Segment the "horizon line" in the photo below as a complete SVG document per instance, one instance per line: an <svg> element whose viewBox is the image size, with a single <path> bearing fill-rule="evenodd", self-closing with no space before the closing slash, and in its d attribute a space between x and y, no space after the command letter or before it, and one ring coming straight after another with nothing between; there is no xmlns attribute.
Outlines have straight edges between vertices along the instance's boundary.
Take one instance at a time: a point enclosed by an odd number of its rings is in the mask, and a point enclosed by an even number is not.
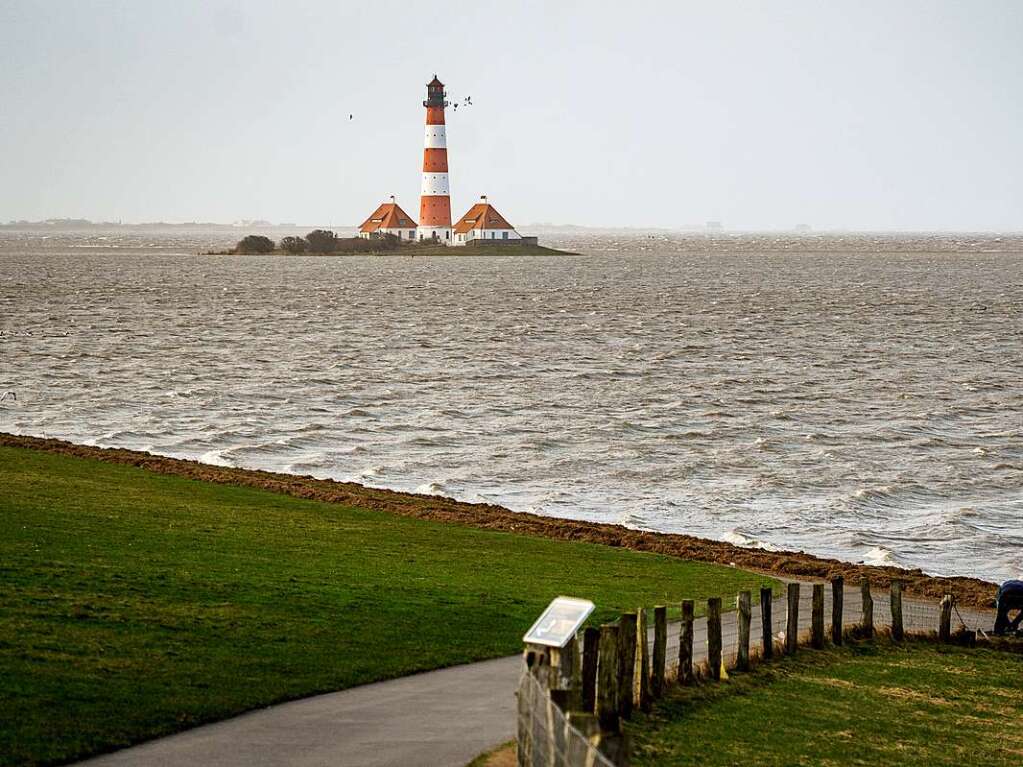
<svg viewBox="0 0 1023 767"><path fill-rule="evenodd" d="M517 227L524 230L530 228L598 231L626 231L692 234L740 234L783 233L809 235L816 234L960 234L1023 235L1023 226L1015 229L958 228L941 229L902 227L879 228L819 227L804 223L789 226L765 227L728 227L720 223L665 225L637 225L633 224L601 225L545 222L533 222ZM33 221L23 219L0 222L0 229L57 229L72 230L76 228L133 228L186 227L227 229L237 231L261 229L358 229L359 223L302 224L289 222L272 222L260 219L249 219L228 223L212 221L144 221L138 222L114 221L66 217L52 217Z"/></svg>

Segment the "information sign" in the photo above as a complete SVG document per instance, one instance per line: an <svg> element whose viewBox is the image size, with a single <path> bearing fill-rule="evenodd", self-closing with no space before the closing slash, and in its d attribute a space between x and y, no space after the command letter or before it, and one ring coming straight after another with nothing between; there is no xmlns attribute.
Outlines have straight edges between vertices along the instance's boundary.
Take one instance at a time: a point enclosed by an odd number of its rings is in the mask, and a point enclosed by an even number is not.
<svg viewBox="0 0 1023 767"><path fill-rule="evenodd" d="M594 609L594 604L587 600L561 596L554 599L524 636L523 641L528 644L536 644L554 647L564 647L574 636L577 631Z"/></svg>

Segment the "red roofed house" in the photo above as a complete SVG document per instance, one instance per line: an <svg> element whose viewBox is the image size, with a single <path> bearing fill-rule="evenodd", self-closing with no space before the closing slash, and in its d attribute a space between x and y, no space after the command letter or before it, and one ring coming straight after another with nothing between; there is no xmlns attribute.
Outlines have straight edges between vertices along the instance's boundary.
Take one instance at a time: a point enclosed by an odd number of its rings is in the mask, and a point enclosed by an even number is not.
<svg viewBox="0 0 1023 767"><path fill-rule="evenodd" d="M376 234L390 234L404 240L414 241L418 224L397 205L392 195L391 202L381 204L367 220L360 226L359 237L368 238Z"/></svg>
<svg viewBox="0 0 1023 767"><path fill-rule="evenodd" d="M452 244L458 246L462 246L482 240L487 241L519 241L523 239L509 222L489 204L484 195L482 203L477 203L463 216L456 222L453 228L454 238Z"/></svg>

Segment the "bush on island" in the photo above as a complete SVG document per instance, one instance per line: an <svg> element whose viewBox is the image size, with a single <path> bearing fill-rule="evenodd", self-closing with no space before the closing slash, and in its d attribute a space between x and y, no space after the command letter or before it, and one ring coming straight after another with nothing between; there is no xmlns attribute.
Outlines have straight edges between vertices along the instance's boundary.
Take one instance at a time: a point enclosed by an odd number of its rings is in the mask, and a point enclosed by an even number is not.
<svg viewBox="0 0 1023 767"><path fill-rule="evenodd" d="M395 235L390 233L378 233L371 234L371 238L374 242L374 246L378 249L391 250L400 247L402 243L401 239Z"/></svg>
<svg viewBox="0 0 1023 767"><path fill-rule="evenodd" d="M375 233L368 238L357 237L347 238L338 238L335 243L333 252L347 254L372 253L397 249L402 246L401 240L394 235Z"/></svg>
<svg viewBox="0 0 1023 767"><path fill-rule="evenodd" d="M317 229L309 233L305 239L308 245L309 250L316 253L332 253L336 248L338 239L334 232L326 230L321 230Z"/></svg>
<svg viewBox="0 0 1023 767"><path fill-rule="evenodd" d="M280 246L283 251L292 254L299 254L305 252L308 246L306 240L300 237L292 236L285 236L280 242Z"/></svg>
<svg viewBox="0 0 1023 767"><path fill-rule="evenodd" d="M267 237L258 235L248 235L238 242L235 249L238 254L262 254L274 252L275 246L274 241Z"/></svg>

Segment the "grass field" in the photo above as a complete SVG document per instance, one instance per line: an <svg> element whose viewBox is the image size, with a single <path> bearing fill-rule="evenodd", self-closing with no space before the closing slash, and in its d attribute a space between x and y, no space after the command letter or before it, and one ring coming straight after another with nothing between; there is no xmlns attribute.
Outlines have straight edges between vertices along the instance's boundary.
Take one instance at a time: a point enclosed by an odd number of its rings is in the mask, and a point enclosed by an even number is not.
<svg viewBox="0 0 1023 767"><path fill-rule="evenodd" d="M52 763L104 751L270 703L438 667L518 652L522 633L552 596L567 594L594 599L599 621L644 604L735 593L771 580L738 570L605 547L481 530L298 499L254 489L202 483L125 466L22 449L0 449L0 765Z"/></svg>
<svg viewBox="0 0 1023 767"><path fill-rule="evenodd" d="M678 688L647 717L639 716L631 725L635 765L837 765L1018 766L1023 760L1023 654L987 649L972 650L911 641L904 648L887 643L861 644L842 651L805 652L798 658L763 666L753 674L733 675L730 681L717 686Z"/></svg>

